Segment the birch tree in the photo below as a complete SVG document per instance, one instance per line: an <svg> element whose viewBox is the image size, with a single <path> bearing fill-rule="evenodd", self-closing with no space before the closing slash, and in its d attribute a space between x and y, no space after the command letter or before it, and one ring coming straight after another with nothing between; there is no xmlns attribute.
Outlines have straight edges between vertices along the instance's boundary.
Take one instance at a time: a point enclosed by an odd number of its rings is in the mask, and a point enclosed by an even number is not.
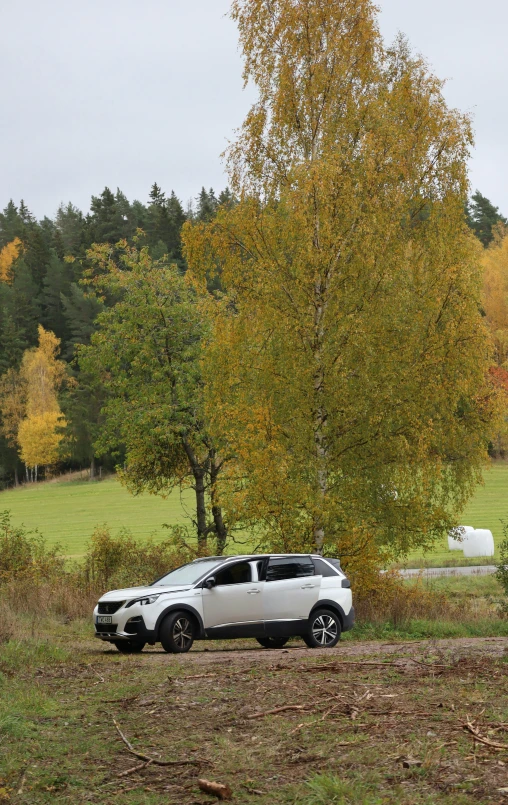
<svg viewBox="0 0 508 805"><path fill-rule="evenodd" d="M440 82L402 39L385 48L378 31L375 6L368 0L234 0L231 15L239 27L245 78L257 87L258 98L226 156L231 186L239 204L219 211L212 223L184 225L185 254L207 315L213 323L205 359L207 412L213 432L238 459L229 469L222 499L232 516L257 529L269 544L285 549L341 550L343 557L377 549L393 555L431 544L455 519L480 477L492 411L486 377L490 343L479 311L481 287L480 248L463 221L468 188L466 164L472 140L469 118L446 107ZM223 294L206 294L219 275Z"/></svg>

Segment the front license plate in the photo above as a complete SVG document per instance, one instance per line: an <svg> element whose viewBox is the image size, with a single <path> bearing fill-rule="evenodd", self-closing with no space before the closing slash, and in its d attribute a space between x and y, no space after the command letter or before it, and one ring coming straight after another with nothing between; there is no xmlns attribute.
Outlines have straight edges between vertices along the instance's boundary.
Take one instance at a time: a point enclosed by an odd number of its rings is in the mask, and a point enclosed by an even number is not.
<svg viewBox="0 0 508 805"><path fill-rule="evenodd" d="M112 624L112 616L97 616L97 624Z"/></svg>

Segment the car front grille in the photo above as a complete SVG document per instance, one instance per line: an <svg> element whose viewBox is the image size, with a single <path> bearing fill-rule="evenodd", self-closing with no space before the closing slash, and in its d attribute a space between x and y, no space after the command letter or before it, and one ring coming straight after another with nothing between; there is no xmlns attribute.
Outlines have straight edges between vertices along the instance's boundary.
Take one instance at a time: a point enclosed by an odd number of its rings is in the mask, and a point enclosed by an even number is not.
<svg viewBox="0 0 508 805"><path fill-rule="evenodd" d="M111 634L116 633L117 629L117 624L96 624L95 629L97 633L106 633Z"/></svg>
<svg viewBox="0 0 508 805"><path fill-rule="evenodd" d="M125 602L123 601L119 602L115 602L111 601L112 602L99 602L98 607L98 614L113 614L117 612L117 610L121 608Z"/></svg>

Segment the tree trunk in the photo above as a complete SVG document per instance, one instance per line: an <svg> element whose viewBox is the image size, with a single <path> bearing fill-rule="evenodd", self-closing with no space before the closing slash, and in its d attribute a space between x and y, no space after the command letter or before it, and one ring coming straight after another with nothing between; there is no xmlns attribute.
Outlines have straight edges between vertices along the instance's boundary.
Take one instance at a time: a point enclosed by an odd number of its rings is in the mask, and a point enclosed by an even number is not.
<svg viewBox="0 0 508 805"><path fill-rule="evenodd" d="M206 551L207 543L207 535L206 514L205 491L206 490L205 481L206 467L200 463L191 446L188 442L186 438L183 438L183 445L188 458L192 474L194 478L194 487L196 498L196 520L198 551L201 554Z"/></svg>
<svg viewBox="0 0 508 805"><path fill-rule="evenodd" d="M210 450L210 491L212 508L212 512L217 540L217 554L222 555L225 549L228 531L223 519L221 508L218 503L217 488L217 478L221 469L221 465L216 463L215 458L215 450Z"/></svg>
<svg viewBox="0 0 508 805"><path fill-rule="evenodd" d="M15 488L18 488L20 485L18 474L18 470L17 463L15 463L14 468L14 478Z"/></svg>
<svg viewBox="0 0 508 805"><path fill-rule="evenodd" d="M90 468L90 480L94 480L96 475L95 458L94 454L91 459Z"/></svg>
<svg viewBox="0 0 508 805"><path fill-rule="evenodd" d="M205 472L201 467L193 467L193 474L195 481L196 507L196 516L197 532L198 550L200 554L206 549L207 543L206 505L205 502L205 484L204 480Z"/></svg>
<svg viewBox="0 0 508 805"><path fill-rule="evenodd" d="M328 282L328 277L321 280L316 281L315 290L314 338L313 352L314 362L314 375L313 380L314 390L314 438L316 462L316 475L318 495L320 510L315 516L314 529L314 539L317 552L322 553L325 537L324 519L322 514L325 508L328 489L327 444L326 432L327 420L327 414L325 400L325 370L323 362L323 345L325 333L324 324L326 309L326 294ZM316 246L318 241L316 233Z"/></svg>

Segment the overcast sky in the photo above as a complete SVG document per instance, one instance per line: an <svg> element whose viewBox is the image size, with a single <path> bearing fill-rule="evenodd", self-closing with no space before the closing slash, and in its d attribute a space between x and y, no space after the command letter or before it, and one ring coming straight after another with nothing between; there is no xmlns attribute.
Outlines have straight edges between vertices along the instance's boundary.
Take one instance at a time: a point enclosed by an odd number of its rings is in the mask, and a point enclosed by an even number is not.
<svg viewBox="0 0 508 805"><path fill-rule="evenodd" d="M168 192L173 188L184 204L204 186L221 190L226 182L219 156L252 102L252 92L242 90L241 65L235 26L225 16L230 0L8 0L0 0L0 28L3 34L0 55L0 208L12 197L17 203L21 197L38 217L54 214L60 202L70 201L88 211L91 194L98 195L105 186L122 189L130 199L146 200L154 180ZM450 104L473 113L477 143L471 166L471 182L508 215L507 125L508 1L497 0L481 3L476 0L379 0L381 33L390 41L399 29L406 34L414 48L426 56L437 75L449 79L445 92Z"/></svg>

